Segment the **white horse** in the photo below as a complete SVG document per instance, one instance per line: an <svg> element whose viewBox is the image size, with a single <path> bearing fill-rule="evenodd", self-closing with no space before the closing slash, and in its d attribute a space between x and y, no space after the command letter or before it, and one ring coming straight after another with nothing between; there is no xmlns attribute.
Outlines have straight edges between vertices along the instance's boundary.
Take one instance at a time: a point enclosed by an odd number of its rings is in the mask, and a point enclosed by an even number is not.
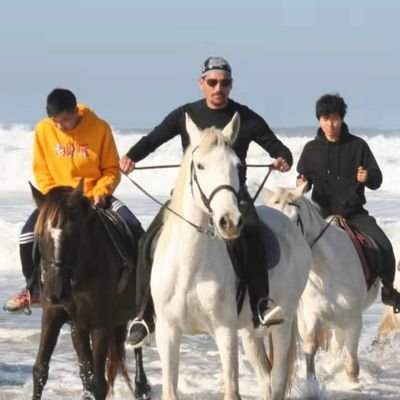
<svg viewBox="0 0 400 400"><path fill-rule="evenodd" d="M222 130L211 128L200 131L187 115L186 124L191 144L185 153L169 207L186 219L186 221L169 211L165 213L164 224L155 250L151 281L151 289L156 311L156 339L162 366L162 398L166 400L177 399L180 342L182 334L210 333L214 337L219 350L222 364L225 400L240 400L238 381L238 329L242 329L242 339L247 356L257 375L263 399L281 400L285 395L291 376L291 367L295 359L296 309L307 280L310 268L311 254L303 237L289 219L279 212L264 206L259 210L261 218L267 222L276 235L280 248L280 259L278 265L269 272L270 294L283 313L284 323L267 328L263 327L258 337L252 323L252 316L247 295L239 317L235 298L237 281L224 241L235 239L239 236L243 220L238 208L237 195L239 188L238 168L239 160L230 145L235 140L239 127L239 117L236 113L230 123ZM269 362L262 335L272 334L274 354L273 365ZM211 222L215 230L215 237L205 234L203 229ZM195 229L192 224L202 228Z"/></svg>
<svg viewBox="0 0 400 400"><path fill-rule="evenodd" d="M375 342L390 340L400 337L400 313L394 313L393 307L385 307L384 311L379 324L377 337L375 340ZM400 291L400 261L399 261L396 268L395 282L394 286Z"/></svg>
<svg viewBox="0 0 400 400"><path fill-rule="evenodd" d="M327 223L321 216L317 207L308 199L304 195L306 184L295 189L279 188L274 192L267 189L263 189L263 196L267 204L281 211L291 218L301 229L312 251L312 266L308 282L300 303L298 315L300 335L303 341L303 349L306 358L307 372L307 377L316 379L314 358L319 346L321 337L328 332L325 328L330 325L334 328L331 343L331 348L334 355L338 357L342 353L343 346L346 351L345 369L350 381L357 381L359 373L358 347L362 324L362 312L373 303L378 293L379 284L376 280L368 291L361 262L354 245L346 232L333 223L327 227Z"/></svg>

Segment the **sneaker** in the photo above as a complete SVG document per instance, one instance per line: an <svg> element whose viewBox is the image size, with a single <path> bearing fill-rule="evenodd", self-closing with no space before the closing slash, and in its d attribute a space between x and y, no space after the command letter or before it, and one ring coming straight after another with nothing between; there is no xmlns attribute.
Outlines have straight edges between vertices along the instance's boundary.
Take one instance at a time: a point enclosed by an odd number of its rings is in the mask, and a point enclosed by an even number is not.
<svg viewBox="0 0 400 400"><path fill-rule="evenodd" d="M19 293L5 302L3 309L4 311L12 313L18 313L22 312L28 315L32 314L31 313L31 307L36 307L40 306L40 296L37 294L31 294L29 290L25 288Z"/></svg>
<svg viewBox="0 0 400 400"><path fill-rule="evenodd" d="M145 341L154 330L154 326L153 324L149 327L145 320L141 319L134 319L131 323L128 328L128 336L126 340L128 344L132 345L134 349L135 348L142 347Z"/></svg>
<svg viewBox="0 0 400 400"><path fill-rule="evenodd" d="M389 306L392 306L393 308L394 313L399 313L400 311L400 294L396 289L392 288L386 288L382 287L381 292L382 303ZM388 293L385 292L388 291Z"/></svg>

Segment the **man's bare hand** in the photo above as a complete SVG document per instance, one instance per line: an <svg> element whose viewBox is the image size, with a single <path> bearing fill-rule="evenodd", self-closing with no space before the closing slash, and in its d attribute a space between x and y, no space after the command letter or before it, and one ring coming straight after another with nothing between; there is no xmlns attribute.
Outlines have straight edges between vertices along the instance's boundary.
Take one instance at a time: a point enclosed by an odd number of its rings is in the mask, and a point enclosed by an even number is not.
<svg viewBox="0 0 400 400"><path fill-rule="evenodd" d="M120 168L123 173L128 174L132 172L135 168L135 162L126 155L122 156L119 162Z"/></svg>
<svg viewBox="0 0 400 400"><path fill-rule="evenodd" d="M286 172L290 170L290 167L286 160L281 157L278 157L278 158L274 160L272 167L275 170L277 170L281 172Z"/></svg>
<svg viewBox="0 0 400 400"><path fill-rule="evenodd" d="M366 183L368 179L368 171L364 168L361 166L359 166L357 170L357 181L361 183Z"/></svg>

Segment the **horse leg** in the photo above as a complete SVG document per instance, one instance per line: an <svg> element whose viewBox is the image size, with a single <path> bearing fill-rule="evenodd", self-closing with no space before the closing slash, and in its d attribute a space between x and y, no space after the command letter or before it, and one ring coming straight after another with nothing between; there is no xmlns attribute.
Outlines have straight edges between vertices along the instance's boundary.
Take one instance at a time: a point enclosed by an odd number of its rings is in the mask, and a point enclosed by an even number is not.
<svg viewBox="0 0 400 400"><path fill-rule="evenodd" d="M268 400L271 394L270 377L271 365L269 361L264 343L264 339L256 337L248 330L240 330L240 332L245 353L255 372L256 373L260 389L261 397L264 400Z"/></svg>
<svg viewBox="0 0 400 400"><path fill-rule="evenodd" d="M345 330L339 327L335 327L333 331L333 334L331 342L331 352L333 357L337 359L340 357L344 345L345 337Z"/></svg>
<svg viewBox="0 0 400 400"><path fill-rule="evenodd" d="M157 347L159 352L162 370L162 400L177 400L177 391L179 367L179 351L181 338L181 334L178 330L173 328L167 321L163 321L159 316L156 322L156 331L155 329Z"/></svg>
<svg viewBox="0 0 400 400"><path fill-rule="evenodd" d="M306 362L306 367L307 379L312 380L316 380L315 363L315 357L318 347L315 333L307 335L303 342L303 350Z"/></svg>
<svg viewBox="0 0 400 400"><path fill-rule="evenodd" d="M134 349L135 361L135 395L136 399L141 399L146 400L150 399L150 394L151 388L148 382L144 369L143 364L143 360L142 347Z"/></svg>
<svg viewBox="0 0 400 400"><path fill-rule="evenodd" d="M359 338L360 338L362 323L361 316L360 314L360 318L353 321L354 323L349 326L346 331L345 342L345 347L347 351L347 354L345 362L345 369L347 374L349 378L352 382L358 382L359 371L358 348Z"/></svg>
<svg viewBox="0 0 400 400"><path fill-rule="evenodd" d="M287 391L290 387L292 376L294 372L294 365L296 357L297 319L288 317L287 318L287 322L272 328L273 362L271 376L271 400L283 400Z"/></svg>
<svg viewBox="0 0 400 400"><path fill-rule="evenodd" d="M219 350L222 366L224 385L224 400L240 400L238 377L238 343L237 330L235 329L224 326L219 326L214 332L216 343Z"/></svg>
<svg viewBox="0 0 400 400"><path fill-rule="evenodd" d="M94 329L91 333L92 344L93 364L93 369L92 392L96 400L103 400L106 398L108 391L108 384L105 378L105 369L106 361L108 350L108 337L107 335L111 333L106 329Z"/></svg>
<svg viewBox="0 0 400 400"><path fill-rule="evenodd" d="M71 326L71 336L73 345L78 357L79 363L79 370L84 392L85 392L84 396L90 399L90 394L92 393L93 373L93 359L89 335L88 332L82 329L78 328L73 324Z"/></svg>
<svg viewBox="0 0 400 400"><path fill-rule="evenodd" d="M319 338L321 334L321 322L316 318L315 313L310 313L311 306L309 306L310 298L309 296L305 296L306 292L305 292L303 300L299 303L297 315L298 321L298 329L302 343L302 349L306 363L306 372L308 380L316 380L315 363L315 356L319 346Z"/></svg>
<svg viewBox="0 0 400 400"><path fill-rule="evenodd" d="M306 363L307 379L312 380L316 380L315 363L315 356L319 348L327 349L328 339L328 325L323 323L321 320L316 320L314 318L306 334L304 334L302 339L303 343L302 347L305 357Z"/></svg>
<svg viewBox="0 0 400 400"><path fill-rule="evenodd" d="M56 345L60 330L63 325L67 320L67 316L63 310L46 307L44 307L42 316L40 342L39 348L35 363L33 367L33 394L32 399L37 400L41 399L43 389L47 381L50 360L53 352Z"/></svg>

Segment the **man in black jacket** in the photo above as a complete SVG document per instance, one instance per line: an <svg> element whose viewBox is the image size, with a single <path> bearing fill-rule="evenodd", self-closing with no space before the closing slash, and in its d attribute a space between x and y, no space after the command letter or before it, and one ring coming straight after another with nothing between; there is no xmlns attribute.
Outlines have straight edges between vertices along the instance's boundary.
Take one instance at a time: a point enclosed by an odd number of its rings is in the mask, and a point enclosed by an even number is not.
<svg viewBox="0 0 400 400"><path fill-rule="evenodd" d="M276 137L262 117L247 107L229 99L233 81L230 66L227 61L220 57L209 57L204 63L199 83L205 98L182 106L173 111L156 127L147 135L139 140L120 161L120 168L125 174L134 171L135 163L139 162L164 143L180 134L183 151L189 144L189 138L185 125L185 113L189 114L191 118L201 130L212 126L223 128L231 119L236 111L240 116L240 129L236 140L232 147L242 162L239 172L240 184L240 208L242 212L249 208L245 216L244 231L249 255L244 278L249 290L251 308L253 312L255 326L272 323L269 319L273 314L273 308L268 302L268 277L265 271L265 255L260 233L259 220L246 187L246 157L249 146L252 140L266 150L271 157L275 158L274 168L282 172L288 171L292 164L292 155L289 149ZM151 266L148 261L139 262L137 292L137 309L142 309L149 286ZM129 341L135 345L139 345L146 335L146 329L142 327L141 322L132 324ZM155 219L148 229L141 242L145 243L148 237L154 234L162 225L162 211ZM151 303L142 316L149 326L153 325Z"/></svg>
<svg viewBox="0 0 400 400"><path fill-rule="evenodd" d="M324 218L330 215L340 215L347 219L348 224L369 235L377 242L382 254L382 271L378 271L383 284L382 293L382 303L393 306L396 313L400 308L400 295L393 287L395 272L395 259L392 246L388 238L377 224L375 218L369 215L367 210L362 206L366 203L365 192L365 187L374 190L380 188L382 181L382 173L367 143L361 138L350 134L347 125L343 122L347 107L343 98L338 95L325 94L316 102L316 116L320 124L316 137L305 145L297 166L298 175L297 184L307 181L309 188L313 187L312 200L320 206L321 213Z"/></svg>

